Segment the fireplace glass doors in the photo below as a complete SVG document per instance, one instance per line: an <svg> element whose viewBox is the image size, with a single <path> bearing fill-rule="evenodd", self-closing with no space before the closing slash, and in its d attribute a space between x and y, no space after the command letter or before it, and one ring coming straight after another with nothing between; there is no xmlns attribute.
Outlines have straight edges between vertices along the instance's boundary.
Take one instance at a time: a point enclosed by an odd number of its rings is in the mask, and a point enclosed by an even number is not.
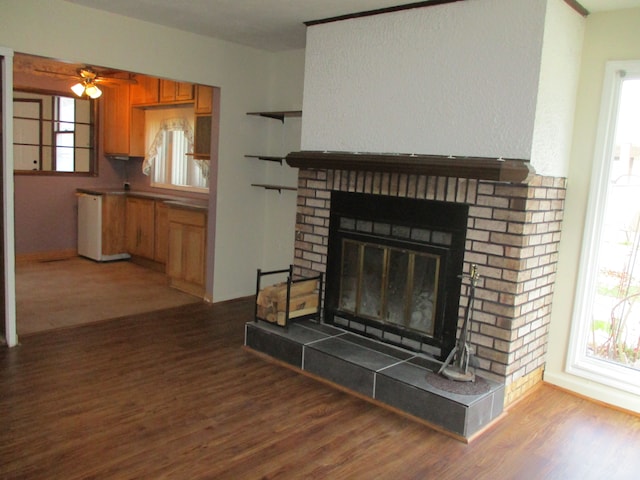
<svg viewBox="0 0 640 480"><path fill-rule="evenodd" d="M331 195L331 203L324 317L326 322L387 343L439 356L445 355L455 346L468 213L468 205L453 203L334 191Z"/></svg>
<svg viewBox="0 0 640 480"><path fill-rule="evenodd" d="M440 258L436 255L385 246L378 244L344 239L342 250L342 269L340 281L340 294L339 309L345 312L379 321L383 323L400 327L433 337Z"/></svg>

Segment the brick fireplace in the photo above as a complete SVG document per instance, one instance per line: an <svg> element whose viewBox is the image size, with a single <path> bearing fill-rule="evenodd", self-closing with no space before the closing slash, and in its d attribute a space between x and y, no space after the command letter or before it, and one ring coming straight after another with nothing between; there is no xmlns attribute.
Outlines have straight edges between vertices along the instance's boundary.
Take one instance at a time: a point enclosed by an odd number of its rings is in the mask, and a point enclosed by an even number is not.
<svg viewBox="0 0 640 480"><path fill-rule="evenodd" d="M512 402L542 379L565 195L565 179L535 175L526 161L456 158L404 155L335 154L323 152L294 152L287 157L288 164L299 168L294 274L302 277L326 272L331 208L331 192L348 192L463 204L469 206L463 271L468 272L472 264L477 264L480 276L477 286L471 329L471 343L479 364L478 371L484 378L505 384L505 405ZM458 316L461 325L468 300L468 283L462 284Z"/></svg>

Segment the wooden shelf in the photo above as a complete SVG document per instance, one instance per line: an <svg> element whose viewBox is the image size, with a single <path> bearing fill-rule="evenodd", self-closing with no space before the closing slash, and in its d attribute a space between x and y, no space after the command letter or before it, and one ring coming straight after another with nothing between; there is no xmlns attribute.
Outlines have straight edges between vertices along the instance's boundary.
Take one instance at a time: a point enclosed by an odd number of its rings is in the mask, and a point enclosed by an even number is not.
<svg viewBox="0 0 640 480"><path fill-rule="evenodd" d="M282 164L282 162L287 157L276 156L256 155L243 155L247 158L254 158L266 161L278 162L278 163Z"/></svg>
<svg viewBox="0 0 640 480"><path fill-rule="evenodd" d="M191 156L195 159L199 159L208 160L210 159L210 154L200 153L185 153L185 156Z"/></svg>
<svg viewBox="0 0 640 480"><path fill-rule="evenodd" d="M284 118L295 117L302 117L302 111L297 110L295 111L282 111L252 112L248 112L247 115L260 116L279 120L284 123Z"/></svg>
<svg viewBox="0 0 640 480"><path fill-rule="evenodd" d="M286 186L281 185L261 184L251 184L251 186L256 187L263 188L267 190L277 190L280 194L283 190L290 191L296 191L297 189L296 187Z"/></svg>
<svg viewBox="0 0 640 480"><path fill-rule="evenodd" d="M528 160L478 157L459 157L435 155L400 154L390 154L342 152L300 151L288 154L286 160L289 166L297 168L326 169L404 173L412 174L475 179L527 184L536 172Z"/></svg>

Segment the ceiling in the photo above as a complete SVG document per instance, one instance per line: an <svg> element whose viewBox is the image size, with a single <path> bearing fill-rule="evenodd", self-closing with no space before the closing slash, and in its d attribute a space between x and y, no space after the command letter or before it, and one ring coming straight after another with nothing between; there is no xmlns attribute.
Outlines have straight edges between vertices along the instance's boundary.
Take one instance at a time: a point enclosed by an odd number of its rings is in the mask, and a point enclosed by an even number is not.
<svg viewBox="0 0 640 480"><path fill-rule="evenodd" d="M328 18L354 13L413 3L416 0L180 0L65 0L72 3L203 35L271 51L281 51L305 48L306 28L303 22ZM578 0L578 2L590 12L640 7L640 0Z"/></svg>

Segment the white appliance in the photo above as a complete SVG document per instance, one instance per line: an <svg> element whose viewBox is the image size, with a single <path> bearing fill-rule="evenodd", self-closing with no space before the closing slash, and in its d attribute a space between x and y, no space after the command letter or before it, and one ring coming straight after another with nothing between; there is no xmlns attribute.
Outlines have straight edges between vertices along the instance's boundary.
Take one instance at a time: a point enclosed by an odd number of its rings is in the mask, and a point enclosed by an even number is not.
<svg viewBox="0 0 640 480"><path fill-rule="evenodd" d="M78 255L86 257L98 261L108 261L129 258L128 254L122 253L111 255L104 255L102 252L102 195L89 194L85 193L78 193L78 222L77 241Z"/></svg>

